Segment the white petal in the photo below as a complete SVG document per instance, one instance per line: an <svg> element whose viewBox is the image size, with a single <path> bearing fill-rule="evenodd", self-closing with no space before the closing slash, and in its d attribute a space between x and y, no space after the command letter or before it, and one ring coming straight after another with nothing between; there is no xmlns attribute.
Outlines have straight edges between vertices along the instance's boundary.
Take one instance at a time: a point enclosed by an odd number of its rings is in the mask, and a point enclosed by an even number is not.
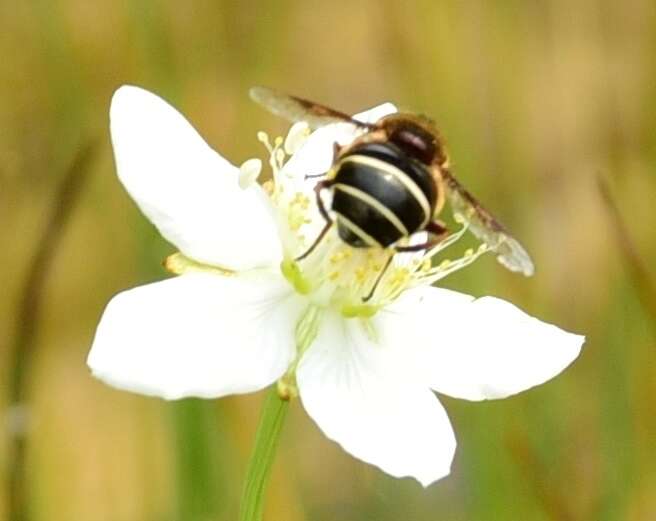
<svg viewBox="0 0 656 521"><path fill-rule="evenodd" d="M413 262L421 260L425 256L425 251L420 250L421 251L414 252L396 253L392 259L392 265L396 267L410 267ZM428 241L429 237L427 232L417 232L410 236L407 245L412 246L426 243Z"/></svg>
<svg viewBox="0 0 656 521"><path fill-rule="evenodd" d="M192 273L129 290L119 294L110 301L102 317L87 361L94 375L113 386L145 394L174 399L190 396L211 397L255 391L272 383L286 370L294 355L294 327L299 309L298 301L288 296L287 284L278 276L268 275L229 277L204 273Z"/></svg>
<svg viewBox="0 0 656 521"><path fill-rule="evenodd" d="M240 166L239 183L240 188L245 189L254 184L261 173L262 167L262 163L260 159L254 158L246 161Z"/></svg>
<svg viewBox="0 0 656 521"><path fill-rule="evenodd" d="M335 143L345 145L351 142L361 131L352 125L346 124L331 124L314 131L284 166L283 173L288 176L298 179L303 180L306 175L315 175L327 172L333 163L333 147ZM352 116L357 120L367 123L372 123L386 115L396 112L396 107L390 103L385 103Z"/></svg>
<svg viewBox="0 0 656 521"><path fill-rule="evenodd" d="M163 236L187 256L201 262L235 270L279 264L281 251L269 201L260 186L253 183L243 190L239 185L239 170L210 148L182 115L159 97L142 89L131 86L123 86L114 93L110 110L111 132L118 174L122 183L143 212L155 225Z"/></svg>
<svg viewBox="0 0 656 521"><path fill-rule="evenodd" d="M374 123L383 117L398 111L395 105L389 102L386 102L382 104L366 110L362 112L358 113L353 116L354 119L367 123Z"/></svg>
<svg viewBox="0 0 656 521"><path fill-rule="evenodd" d="M425 486L449 473L456 443L447 415L436 397L426 388L410 384L403 375L396 376L393 362L396 356L384 343L382 337L377 340L370 337L360 321L343 319L335 315L326 316L317 338L302 360L297 373L297 377L302 402L308 413L328 437L337 442L348 452L359 459L377 466L394 477L412 476Z"/></svg>
<svg viewBox="0 0 656 521"><path fill-rule="evenodd" d="M478 299L452 291L429 287L410 291L391 310L405 317L404 326L397 328L405 333L405 343L421 348L416 358L425 371L425 377L434 390L451 396L472 400L503 398L543 383L562 372L579 354L584 338L532 317L510 303L494 297L485 297Z"/></svg>

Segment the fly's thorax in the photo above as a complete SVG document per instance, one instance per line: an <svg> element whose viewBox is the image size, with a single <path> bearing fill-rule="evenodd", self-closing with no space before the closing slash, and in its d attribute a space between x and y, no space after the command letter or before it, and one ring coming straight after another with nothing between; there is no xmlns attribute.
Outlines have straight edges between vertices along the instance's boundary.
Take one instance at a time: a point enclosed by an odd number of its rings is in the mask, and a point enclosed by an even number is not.
<svg viewBox="0 0 656 521"><path fill-rule="evenodd" d="M428 166L436 165L443 168L448 162L448 156L442 139L433 121L426 117L414 114L395 113L382 118L378 123L385 133L387 141L394 144L408 156L413 158Z"/></svg>

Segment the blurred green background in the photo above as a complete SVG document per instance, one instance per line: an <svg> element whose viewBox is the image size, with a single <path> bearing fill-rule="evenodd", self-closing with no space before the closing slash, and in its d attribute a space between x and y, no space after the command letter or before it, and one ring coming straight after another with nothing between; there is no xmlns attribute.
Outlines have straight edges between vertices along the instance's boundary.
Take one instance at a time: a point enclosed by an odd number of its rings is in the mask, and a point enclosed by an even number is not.
<svg viewBox="0 0 656 521"><path fill-rule="evenodd" d="M411 479L396 480L350 457L321 434L297 402L293 404L276 462L264 517L270 520L656 520L656 302L651 269L656 259L654 199L656 195L656 5L653 0L445 1L316 1L246 2L207 0L185 2L68 0L15 2L0 0L0 288L0 479L8 481L12 431L27 412L24 469L29 520L215 521L234 519L263 393L214 401L165 402L110 389L90 377L84 361L99 317L108 299L119 290L166 276L159 263L172 250L143 218L116 180L108 135L108 100L121 83L139 84L167 98L185 113L209 143L235 163L263 153L255 132L281 133L287 125L248 101L247 87L262 83L354 113L385 100L434 117L446 137L458 177L507 224L532 253L538 270L532 280L510 274L489 257L446 281L450 287L477 295L491 294L507 298L538 317L589 337L583 353L571 368L551 383L504 401L473 403L443 398L460 441L452 475L425 490ZM0 487L0 519L8 519L9 492ZM16 383L15 350L21 353L23 379ZM19 385L24 408L9 407ZM603 199L599 179L605 182L609 198Z"/></svg>

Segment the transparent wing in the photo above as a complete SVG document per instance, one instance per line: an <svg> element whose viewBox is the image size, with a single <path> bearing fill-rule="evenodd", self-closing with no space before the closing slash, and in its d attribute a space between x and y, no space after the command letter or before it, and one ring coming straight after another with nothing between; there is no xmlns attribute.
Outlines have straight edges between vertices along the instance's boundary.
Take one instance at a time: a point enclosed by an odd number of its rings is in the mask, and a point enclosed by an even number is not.
<svg viewBox="0 0 656 521"><path fill-rule="evenodd" d="M369 130L377 127L374 125L359 121L346 114L314 102L286 94L264 87L252 87L249 92L251 98L274 114L295 122L304 121L313 129L336 123L350 123L360 128Z"/></svg>
<svg viewBox="0 0 656 521"><path fill-rule="evenodd" d="M457 181L449 171L442 170L448 188L447 195L454 214L458 214L468 223L469 229L474 235L490 247L497 255L497 260L505 267L511 271L521 273L526 276L531 276L534 272L534 265L529 255L520 243L510 235L501 223L489 212Z"/></svg>

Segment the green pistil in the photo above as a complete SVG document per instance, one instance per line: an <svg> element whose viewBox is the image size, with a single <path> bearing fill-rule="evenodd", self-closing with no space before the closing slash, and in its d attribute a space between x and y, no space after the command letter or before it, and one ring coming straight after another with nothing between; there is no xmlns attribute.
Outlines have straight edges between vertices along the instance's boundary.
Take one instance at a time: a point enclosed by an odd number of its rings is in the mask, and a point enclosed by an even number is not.
<svg viewBox="0 0 656 521"><path fill-rule="evenodd" d="M303 274L300 268L296 262L292 260L284 260L281 264L281 271L286 280L293 286L296 292L303 295L311 293L312 287L309 281L303 277Z"/></svg>
<svg viewBox="0 0 656 521"><path fill-rule="evenodd" d="M366 304L349 304L342 307L341 312L342 316L346 318L370 318L374 316L379 310L380 306L376 305Z"/></svg>

